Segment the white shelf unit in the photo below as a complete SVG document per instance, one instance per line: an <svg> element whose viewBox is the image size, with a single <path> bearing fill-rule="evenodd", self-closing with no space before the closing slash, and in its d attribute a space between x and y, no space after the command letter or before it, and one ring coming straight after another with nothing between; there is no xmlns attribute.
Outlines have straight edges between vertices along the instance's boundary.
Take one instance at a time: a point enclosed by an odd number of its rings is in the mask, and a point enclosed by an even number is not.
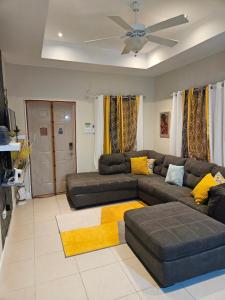
<svg viewBox="0 0 225 300"><path fill-rule="evenodd" d="M20 151L20 148L21 144L19 143L10 142L9 144L5 145L0 145L0 152L3 152L10 151L8 152L13 151Z"/></svg>

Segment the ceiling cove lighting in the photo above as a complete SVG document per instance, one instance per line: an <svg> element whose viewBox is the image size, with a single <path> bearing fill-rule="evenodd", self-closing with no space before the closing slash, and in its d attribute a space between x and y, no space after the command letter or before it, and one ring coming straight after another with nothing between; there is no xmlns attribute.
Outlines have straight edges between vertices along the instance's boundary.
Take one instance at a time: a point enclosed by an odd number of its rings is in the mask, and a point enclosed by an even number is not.
<svg viewBox="0 0 225 300"><path fill-rule="evenodd" d="M58 37L61 37L59 38L63 37L63 33L62 32L58 32Z"/></svg>

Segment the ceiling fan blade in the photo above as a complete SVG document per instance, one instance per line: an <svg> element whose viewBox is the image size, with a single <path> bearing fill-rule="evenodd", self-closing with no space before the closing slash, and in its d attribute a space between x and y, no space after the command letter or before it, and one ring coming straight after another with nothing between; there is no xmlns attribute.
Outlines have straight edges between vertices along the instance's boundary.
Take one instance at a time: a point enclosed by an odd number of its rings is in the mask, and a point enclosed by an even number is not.
<svg viewBox="0 0 225 300"><path fill-rule="evenodd" d="M84 41L84 43L89 43L101 41L111 39L118 38L122 38L122 36L108 36L110 37L101 38L90 40Z"/></svg>
<svg viewBox="0 0 225 300"><path fill-rule="evenodd" d="M131 26L125 21L120 17L118 16L108 16L108 18L109 18L113 21L118 25L124 29L128 31L133 31L133 27Z"/></svg>
<svg viewBox="0 0 225 300"><path fill-rule="evenodd" d="M121 54L124 55L122 54L127 54L131 52L132 51L133 41L131 38L129 38L125 40L125 46Z"/></svg>
<svg viewBox="0 0 225 300"><path fill-rule="evenodd" d="M125 46L122 52L121 53L122 55L130 53L132 47L130 46L132 45L125 45Z"/></svg>
<svg viewBox="0 0 225 300"><path fill-rule="evenodd" d="M175 46L178 42L179 41L164 38L157 36L152 35L149 35L145 36L148 41L162 45L169 47L171 47Z"/></svg>
<svg viewBox="0 0 225 300"><path fill-rule="evenodd" d="M149 33L155 32L168 28L176 26L187 23L189 22L188 18L183 14L178 16L177 16L166 20L150 26L146 28L146 32Z"/></svg>

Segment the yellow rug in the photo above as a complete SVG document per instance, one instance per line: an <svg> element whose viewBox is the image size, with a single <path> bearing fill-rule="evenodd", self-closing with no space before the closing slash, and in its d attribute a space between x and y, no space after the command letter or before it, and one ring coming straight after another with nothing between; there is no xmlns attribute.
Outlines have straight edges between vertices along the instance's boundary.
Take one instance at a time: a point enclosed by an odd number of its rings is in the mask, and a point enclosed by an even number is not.
<svg viewBox="0 0 225 300"><path fill-rule="evenodd" d="M132 201L134 202L130 202L122 204L110 206L107 206L102 208L101 217L101 224L113 222L116 222L124 220L124 213L129 210L140 208L144 207L144 203L143 203L140 201Z"/></svg>
<svg viewBox="0 0 225 300"><path fill-rule="evenodd" d="M68 257L80 254L97 250L125 243L124 228L124 213L129 210L136 209L144 207L144 204L140 201L134 201L130 202L116 205L108 206L101 208L101 223L91 227L86 227L68 231L60 232L62 242L65 254Z"/></svg>

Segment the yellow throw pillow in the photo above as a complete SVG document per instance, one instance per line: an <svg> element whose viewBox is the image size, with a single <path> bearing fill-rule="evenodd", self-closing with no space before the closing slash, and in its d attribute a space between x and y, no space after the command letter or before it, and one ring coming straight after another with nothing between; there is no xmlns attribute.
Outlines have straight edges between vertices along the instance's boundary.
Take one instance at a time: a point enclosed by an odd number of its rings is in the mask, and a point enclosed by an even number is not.
<svg viewBox="0 0 225 300"><path fill-rule="evenodd" d="M148 175L149 173L147 163L147 156L143 157L137 157L131 158L131 173L134 174L139 175L137 174L142 175Z"/></svg>
<svg viewBox="0 0 225 300"><path fill-rule="evenodd" d="M203 204L208 198L208 193L211 187L218 185L218 184L215 180L211 173L208 173L196 186L192 192L193 197L194 196L196 204Z"/></svg>

